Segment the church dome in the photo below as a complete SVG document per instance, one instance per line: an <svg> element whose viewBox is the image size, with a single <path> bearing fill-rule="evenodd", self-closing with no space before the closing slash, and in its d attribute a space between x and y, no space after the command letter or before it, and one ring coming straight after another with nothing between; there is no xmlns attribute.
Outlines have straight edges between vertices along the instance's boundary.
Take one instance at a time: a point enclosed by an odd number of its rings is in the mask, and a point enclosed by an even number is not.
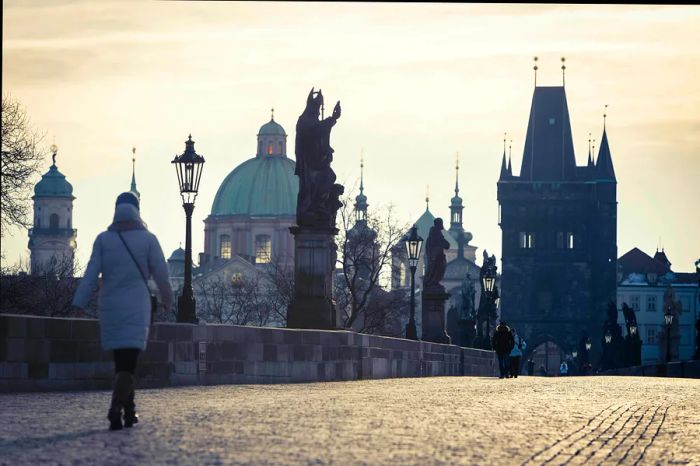
<svg viewBox="0 0 700 466"><path fill-rule="evenodd" d="M34 189L35 197L73 198L74 198L72 194L73 189L72 185L68 182L63 174L59 171L54 162L51 166L48 172L43 175L40 181L36 184Z"/></svg>
<svg viewBox="0 0 700 466"><path fill-rule="evenodd" d="M185 261L185 257L186 251L180 247L177 248L179 249L174 250L170 257L168 258L167 262L183 262Z"/></svg>
<svg viewBox="0 0 700 466"><path fill-rule="evenodd" d="M234 169L224 180L220 186L213 203L211 212L211 216L238 215L265 216L296 215L297 194L299 189L297 176L294 174L295 162L285 157L274 156L270 157L264 156L250 159L244 162Z"/></svg>
<svg viewBox="0 0 700 466"><path fill-rule="evenodd" d="M286 136L286 134L282 126L276 122L272 118L270 121L261 126L257 136L269 135L273 135Z"/></svg>

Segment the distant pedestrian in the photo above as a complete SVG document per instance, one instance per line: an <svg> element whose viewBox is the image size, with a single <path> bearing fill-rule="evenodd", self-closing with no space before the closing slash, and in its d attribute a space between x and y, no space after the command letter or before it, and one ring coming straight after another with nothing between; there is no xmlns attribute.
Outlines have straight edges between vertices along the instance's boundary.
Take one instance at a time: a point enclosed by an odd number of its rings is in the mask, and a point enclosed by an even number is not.
<svg viewBox="0 0 700 466"><path fill-rule="evenodd" d="M115 366L114 388L108 416L111 431L133 426L138 420L134 400L134 375L139 353L146 348L151 318L151 300L147 280L152 275L159 289L163 308L170 309L173 295L169 280L168 267L156 236L148 231L140 216L139 200L135 194L128 192L118 195L113 221L106 231L99 234L94 242L91 256L84 275L74 296L73 305L81 309L85 308L92 292L98 285L98 276L102 276L98 304L102 349L113 350ZM124 422L122 426L122 409Z"/></svg>
<svg viewBox="0 0 700 466"><path fill-rule="evenodd" d="M510 369L509 364L509 355L514 346L514 340L509 328L505 321L501 321L497 327L492 338L492 345L498 357L500 377L501 379L510 377L509 373Z"/></svg>
<svg viewBox="0 0 700 466"><path fill-rule="evenodd" d="M526 348L526 342L522 338L517 332L515 328L511 328L511 333L513 337L514 341L514 345L511 351L509 356L510 362L510 375L516 378L520 372L521 366L521 361L523 352Z"/></svg>
<svg viewBox="0 0 700 466"><path fill-rule="evenodd" d="M560 371L560 376L567 376L568 374L568 366L566 362L567 361L562 361L560 366L559 373Z"/></svg>
<svg viewBox="0 0 700 466"><path fill-rule="evenodd" d="M527 371L529 376L533 376L534 374L534 370L535 364L533 360L531 359L529 359L527 363Z"/></svg>

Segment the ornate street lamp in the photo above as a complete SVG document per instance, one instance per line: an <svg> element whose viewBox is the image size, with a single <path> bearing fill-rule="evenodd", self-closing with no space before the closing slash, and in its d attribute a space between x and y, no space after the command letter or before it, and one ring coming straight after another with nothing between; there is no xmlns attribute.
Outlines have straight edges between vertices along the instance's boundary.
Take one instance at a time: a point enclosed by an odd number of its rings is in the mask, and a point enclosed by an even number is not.
<svg viewBox="0 0 700 466"><path fill-rule="evenodd" d="M672 311L672 307L668 306L664 315L666 327L667 327L667 336L666 341L667 339L666 356L666 362L671 362L671 329L674 316Z"/></svg>
<svg viewBox="0 0 700 466"><path fill-rule="evenodd" d="M606 344L610 344L612 341L612 335L609 330L605 333L604 337L605 341Z"/></svg>
<svg viewBox="0 0 700 466"><path fill-rule="evenodd" d="M633 338L637 333L638 328L637 328L636 324L631 324L630 327L630 334Z"/></svg>
<svg viewBox="0 0 700 466"><path fill-rule="evenodd" d="M575 360L577 358L578 354L577 350L572 352L572 356Z"/></svg>
<svg viewBox="0 0 700 466"><path fill-rule="evenodd" d="M197 323L196 306L191 283L192 265L191 220L204 162L204 158L195 152L194 145L190 135L186 143L186 148L183 154L175 157L171 163L175 165L181 195L186 216L186 237L184 283L182 294L178 299L177 322Z"/></svg>
<svg viewBox="0 0 700 466"><path fill-rule="evenodd" d="M485 291L489 292L489 293L493 291L494 286L495 282L495 276L493 276L492 271L490 268L486 271L486 274L483 279L482 279Z"/></svg>
<svg viewBox="0 0 700 466"><path fill-rule="evenodd" d="M410 313L410 318L406 328L406 338L408 339L417 340L417 331L415 321L415 273L420 257L423 240L418 234L415 223L411 229L409 237L405 239L408 257L409 265L411 272L411 290Z"/></svg>
<svg viewBox="0 0 700 466"><path fill-rule="evenodd" d="M586 343L585 341L585 348L587 352L591 352L590 351L592 347L592 341L591 343L590 339L587 339Z"/></svg>

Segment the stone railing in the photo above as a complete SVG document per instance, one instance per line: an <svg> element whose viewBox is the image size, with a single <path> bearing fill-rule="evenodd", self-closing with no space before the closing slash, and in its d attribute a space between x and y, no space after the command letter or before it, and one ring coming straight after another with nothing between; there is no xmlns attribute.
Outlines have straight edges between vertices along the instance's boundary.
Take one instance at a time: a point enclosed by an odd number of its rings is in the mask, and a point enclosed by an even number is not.
<svg viewBox="0 0 700 466"><path fill-rule="evenodd" d="M617 375L640 376L663 377L688 378L700 378L700 360L690 360L688 361L679 361L667 363L660 363L609 370L604 372L603 375Z"/></svg>
<svg viewBox="0 0 700 466"><path fill-rule="evenodd" d="M224 325L204 325L157 323L152 325L147 350L140 356L137 374L139 388L150 388L187 385L311 382L405 377L470 375L477 376L495 376L497 368L493 352L448 345L361 334L348 331L305 330ZM110 352L101 350L99 339L99 322L92 319L66 319L0 314L0 392L88 389L106 389L112 385L113 365Z"/></svg>

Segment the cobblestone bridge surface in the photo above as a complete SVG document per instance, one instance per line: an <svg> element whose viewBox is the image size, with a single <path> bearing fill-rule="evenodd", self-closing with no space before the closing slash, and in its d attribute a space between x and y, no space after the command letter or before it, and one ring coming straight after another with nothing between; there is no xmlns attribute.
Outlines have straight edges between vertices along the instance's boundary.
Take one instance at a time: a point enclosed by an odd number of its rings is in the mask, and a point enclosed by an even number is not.
<svg viewBox="0 0 700 466"><path fill-rule="evenodd" d="M0 464L410 464L421 465L444 464L700 464L700 380L626 377L548 378L521 377L517 379L444 377L282 385L194 387L137 391L137 401L142 422L130 430L107 432L106 410L110 394L104 391L0 395Z"/></svg>

